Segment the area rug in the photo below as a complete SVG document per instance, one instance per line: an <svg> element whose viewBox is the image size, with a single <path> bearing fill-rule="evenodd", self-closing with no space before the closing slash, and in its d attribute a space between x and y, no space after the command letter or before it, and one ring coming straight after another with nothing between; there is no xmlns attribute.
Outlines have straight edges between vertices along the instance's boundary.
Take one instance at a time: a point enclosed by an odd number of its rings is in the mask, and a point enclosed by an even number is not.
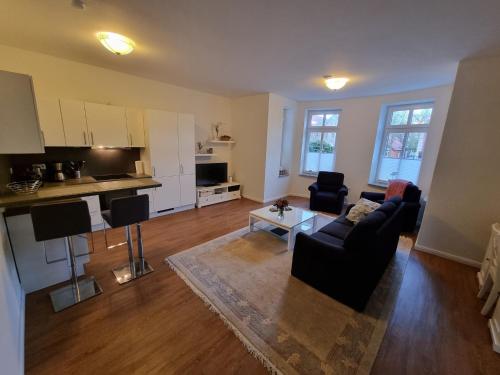
<svg viewBox="0 0 500 375"><path fill-rule="evenodd" d="M248 233L248 229L244 228L227 235L166 258L167 262L196 294L206 303L211 310L215 311L254 356L258 358L271 372L281 374L369 374L386 329L390 313L395 303L411 247L411 239L401 237L397 253L373 294L364 313L359 313L319 292L290 275L292 256L284 241L264 231Z"/></svg>

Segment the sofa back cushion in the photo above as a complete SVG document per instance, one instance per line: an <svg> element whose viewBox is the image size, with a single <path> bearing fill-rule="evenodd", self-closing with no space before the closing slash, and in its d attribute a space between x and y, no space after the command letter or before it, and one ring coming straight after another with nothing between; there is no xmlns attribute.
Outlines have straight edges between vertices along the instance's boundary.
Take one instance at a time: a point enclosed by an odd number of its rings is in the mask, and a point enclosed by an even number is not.
<svg viewBox="0 0 500 375"><path fill-rule="evenodd" d="M385 213L387 216L388 217L392 216L398 206L398 205L394 203L391 201L385 201L381 206L376 209L376 211L380 211Z"/></svg>
<svg viewBox="0 0 500 375"><path fill-rule="evenodd" d="M343 185L344 177L343 173L334 172L330 172L320 171L318 174L317 183L320 191L337 192Z"/></svg>
<svg viewBox="0 0 500 375"><path fill-rule="evenodd" d="M346 249L359 250L364 250L373 246L373 243L376 239L376 231L383 225L387 218L387 215L381 211L374 211L368 215L353 227L344 240L344 246Z"/></svg>

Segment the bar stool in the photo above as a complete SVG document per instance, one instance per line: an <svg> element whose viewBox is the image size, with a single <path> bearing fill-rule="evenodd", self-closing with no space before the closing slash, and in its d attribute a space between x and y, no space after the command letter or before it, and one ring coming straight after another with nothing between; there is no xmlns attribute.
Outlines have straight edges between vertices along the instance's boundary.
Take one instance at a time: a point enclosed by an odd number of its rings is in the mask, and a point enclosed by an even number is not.
<svg viewBox="0 0 500 375"><path fill-rule="evenodd" d="M69 307L102 293L102 289L95 279L91 276L78 279L76 265L76 258L72 236L83 234L91 231L91 221L88 206L86 201L76 200L78 201L69 201L46 204L41 204L33 205L30 210L34 231L36 241L43 241L60 238L64 237L67 251L69 255L71 270L71 284L58 289L49 293L55 313Z"/></svg>
<svg viewBox="0 0 500 375"><path fill-rule="evenodd" d="M102 212L102 216L106 223L112 228L125 227L126 241L128 248L128 252L129 262L112 270L118 282L122 284L147 274L153 271L153 269L144 258L141 228L141 222L149 220L149 199L147 194L138 195L112 199L110 203L110 209ZM136 223L137 234L138 256L138 261L135 261L134 256L131 226ZM107 234L104 230L106 245L109 249L120 245L107 246Z"/></svg>

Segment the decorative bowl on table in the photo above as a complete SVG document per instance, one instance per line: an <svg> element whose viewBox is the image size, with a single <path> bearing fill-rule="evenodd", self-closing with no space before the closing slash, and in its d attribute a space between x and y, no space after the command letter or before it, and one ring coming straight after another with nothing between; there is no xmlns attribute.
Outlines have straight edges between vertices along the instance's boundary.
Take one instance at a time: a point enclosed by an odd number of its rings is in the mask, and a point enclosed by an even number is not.
<svg viewBox="0 0 500 375"><path fill-rule="evenodd" d="M28 194L33 194L37 192L41 186L43 181L39 180L26 180L28 181L24 181L12 182L6 185L8 189L17 194L27 195Z"/></svg>

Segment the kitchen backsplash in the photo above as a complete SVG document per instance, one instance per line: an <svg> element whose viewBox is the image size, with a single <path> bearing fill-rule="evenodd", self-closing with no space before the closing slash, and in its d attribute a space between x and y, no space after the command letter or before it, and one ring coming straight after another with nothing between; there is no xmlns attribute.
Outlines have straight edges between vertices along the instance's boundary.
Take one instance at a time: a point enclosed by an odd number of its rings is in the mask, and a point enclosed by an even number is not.
<svg viewBox="0 0 500 375"><path fill-rule="evenodd" d="M140 153L139 149L100 149L78 148L52 147L45 147L45 154L28 154L12 155L2 156L8 162L0 160L0 181L7 172L10 166L16 169L29 168L32 164L60 162L84 160L86 163L81 172L81 176L121 173L135 171L135 161L140 159Z"/></svg>

